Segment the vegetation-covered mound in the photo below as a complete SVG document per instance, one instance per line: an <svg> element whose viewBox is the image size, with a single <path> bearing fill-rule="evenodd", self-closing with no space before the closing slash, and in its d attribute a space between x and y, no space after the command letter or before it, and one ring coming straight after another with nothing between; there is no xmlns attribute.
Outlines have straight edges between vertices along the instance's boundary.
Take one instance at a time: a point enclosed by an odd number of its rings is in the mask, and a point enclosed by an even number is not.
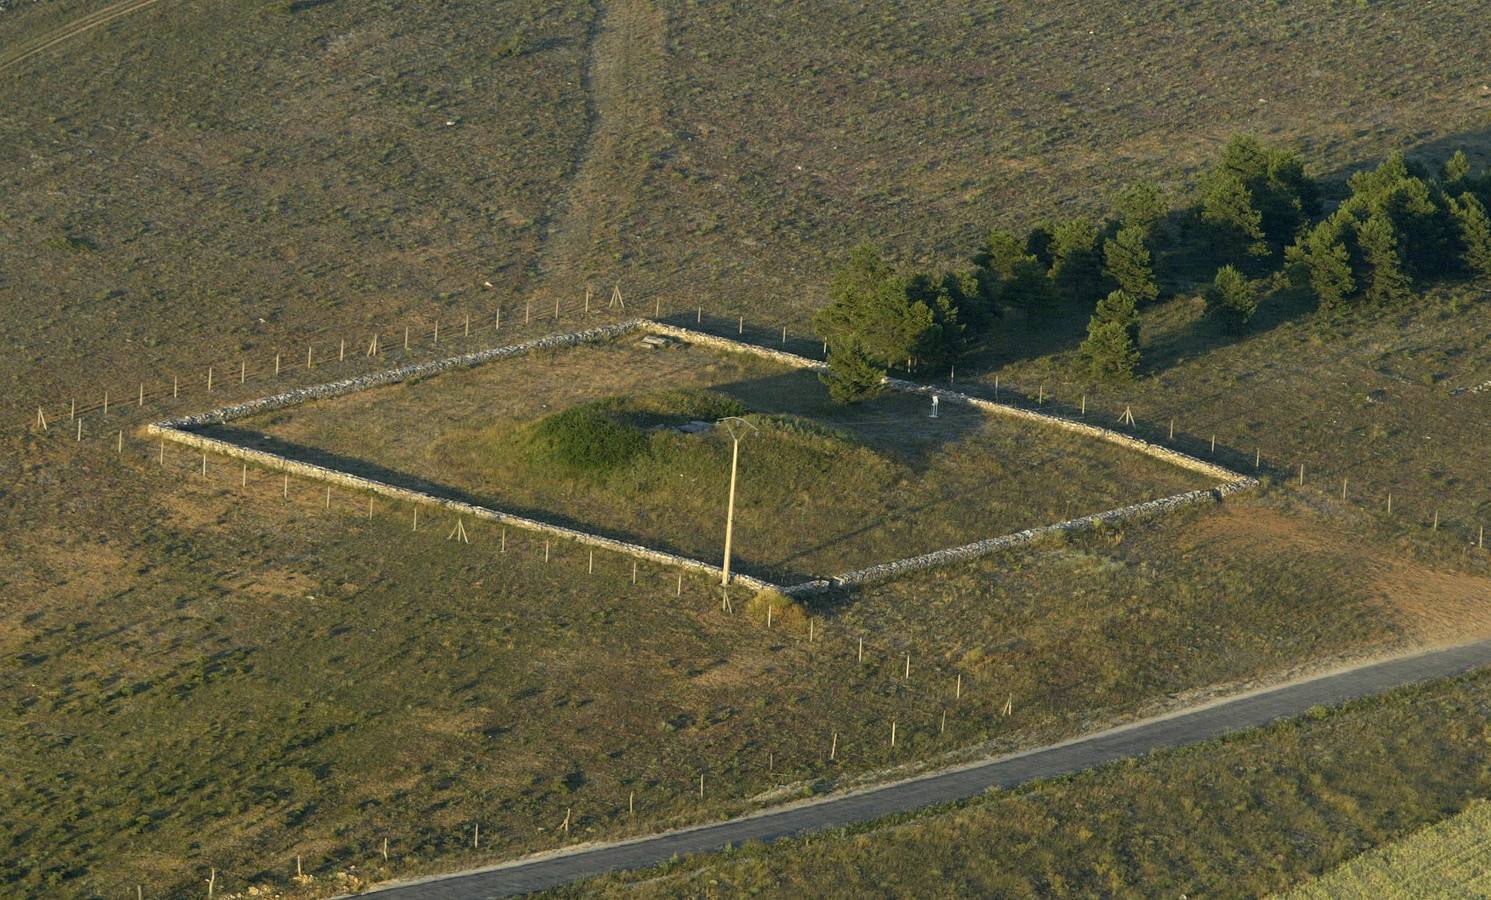
<svg viewBox="0 0 1491 900"><path fill-rule="evenodd" d="M542 466L552 463L569 474L605 474L620 469L652 449L652 438L679 425L694 421L713 421L729 416L743 416L748 411L739 402L718 393L700 390L669 390L650 394L618 396L571 407L549 415L526 428L527 458L531 464Z"/></svg>

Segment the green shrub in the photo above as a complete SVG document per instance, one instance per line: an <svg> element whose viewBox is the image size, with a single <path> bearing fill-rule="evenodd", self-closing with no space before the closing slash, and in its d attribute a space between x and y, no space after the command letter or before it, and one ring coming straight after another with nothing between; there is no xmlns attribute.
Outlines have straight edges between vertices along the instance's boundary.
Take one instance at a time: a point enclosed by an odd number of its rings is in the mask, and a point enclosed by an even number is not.
<svg viewBox="0 0 1491 900"><path fill-rule="evenodd" d="M494 50L498 58L510 58L520 56L528 49L527 35L521 31L517 31L510 34L499 42Z"/></svg>
<svg viewBox="0 0 1491 900"><path fill-rule="evenodd" d="M801 630L807 630L808 613L798 601L778 591L769 588L760 590L746 603L746 614L764 621L770 608L773 625Z"/></svg>
<svg viewBox="0 0 1491 900"><path fill-rule="evenodd" d="M648 450L648 443L642 429L624 422L596 405L585 405L558 412L538 422L532 433L532 444L541 461L551 462L575 473L602 474L621 468Z"/></svg>

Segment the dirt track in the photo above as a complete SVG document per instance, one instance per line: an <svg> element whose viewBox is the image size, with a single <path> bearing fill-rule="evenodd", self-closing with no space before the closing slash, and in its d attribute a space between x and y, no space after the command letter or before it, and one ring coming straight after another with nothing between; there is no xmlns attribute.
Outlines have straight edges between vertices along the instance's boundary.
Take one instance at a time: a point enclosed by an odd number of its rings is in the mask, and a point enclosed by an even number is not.
<svg viewBox="0 0 1491 900"><path fill-rule="evenodd" d="M160 0L121 0L27 41L17 47L9 48L0 55L0 71L4 71L72 38L109 23L117 19L156 4Z"/></svg>

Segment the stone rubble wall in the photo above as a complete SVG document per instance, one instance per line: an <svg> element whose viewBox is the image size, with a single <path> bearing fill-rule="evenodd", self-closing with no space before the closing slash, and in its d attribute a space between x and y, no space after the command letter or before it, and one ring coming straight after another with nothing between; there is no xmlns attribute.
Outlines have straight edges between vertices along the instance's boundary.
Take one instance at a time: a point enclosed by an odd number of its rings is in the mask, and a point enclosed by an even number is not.
<svg viewBox="0 0 1491 900"><path fill-rule="evenodd" d="M332 398L376 387L429 376L456 369L475 367L492 361L526 355L538 351L571 347L586 343L602 342L642 329L645 323L640 318L582 331L548 336L521 343L482 350L458 356L412 364L343 380L295 389L278 394L160 423L180 429L223 423L250 416L294 406L308 401Z"/></svg>
<svg viewBox="0 0 1491 900"><path fill-rule="evenodd" d="M894 579L903 575L982 557L1035 542L1053 535L1074 533L1150 517L1220 500L1224 496L1256 485L1256 479L1243 478L1214 489L1196 490L1109 510L1095 515L1037 527L964 545L873 566L824 579L817 579L784 588L782 593L799 598L840 588L861 586Z"/></svg>
<svg viewBox="0 0 1491 900"><path fill-rule="evenodd" d="M636 544L618 540L427 493L400 487L338 470L304 462L173 427L168 423L156 423L146 426L147 433L194 448L242 460L268 469L405 502L436 507L458 515L555 536L581 544L717 578L723 577L721 567ZM734 573L732 581L756 590L778 587L771 582Z"/></svg>
<svg viewBox="0 0 1491 900"><path fill-rule="evenodd" d="M186 445L250 462L263 467L408 502L435 506L455 513L554 536L646 560L720 578L721 567L631 543L393 485L195 433L193 429L368 389L540 351L609 340L637 331L663 335L700 346L757 356L801 370L826 371L826 363L788 352L644 319L631 320L571 333L561 334L293 390L147 426L148 433ZM1118 431L888 376L883 383L894 390L966 403L980 410L1061 429L1120 446L1223 482L1213 489L1192 491L883 564L783 588L763 580L736 574L731 580L755 589L773 588L797 597L888 580L909 573L981 557L1053 535L1135 520L1217 500L1257 485L1257 480L1175 450Z"/></svg>
<svg viewBox="0 0 1491 900"><path fill-rule="evenodd" d="M688 343L730 352L743 353L767 359L790 367L815 371L826 371L828 367L826 363L799 355L739 340L722 337L690 329L644 319L640 327L646 331L675 338Z"/></svg>

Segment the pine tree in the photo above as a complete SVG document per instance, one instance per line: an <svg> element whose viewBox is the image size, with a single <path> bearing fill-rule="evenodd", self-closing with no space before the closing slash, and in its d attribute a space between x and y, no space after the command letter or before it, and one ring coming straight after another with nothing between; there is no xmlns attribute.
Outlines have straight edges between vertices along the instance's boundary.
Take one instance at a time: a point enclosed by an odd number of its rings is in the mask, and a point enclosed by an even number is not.
<svg viewBox="0 0 1491 900"><path fill-rule="evenodd" d="M1334 216L1317 225L1286 251L1286 260L1304 272L1311 290L1316 295L1320 312L1329 313L1341 307L1346 299L1356 288L1349 251L1346 245L1344 231L1350 216Z"/></svg>
<svg viewBox="0 0 1491 900"><path fill-rule="evenodd" d="M1132 296L1121 290L1117 290L1108 294L1096 304L1094 315L1104 322L1114 322L1122 326L1132 342L1137 345L1140 332L1140 322L1137 310L1137 303Z"/></svg>
<svg viewBox="0 0 1491 900"><path fill-rule="evenodd" d="M1250 255L1264 255L1267 251L1261 213L1255 206L1253 196L1243 180L1234 173L1222 171L1208 178L1203 187L1201 201L1203 221L1222 231L1231 242L1244 246Z"/></svg>
<svg viewBox="0 0 1491 900"><path fill-rule="evenodd" d="M1300 228L1319 208L1319 190L1314 180L1305 173L1301 158L1292 153L1265 145L1254 136L1240 135L1232 137L1223 149L1216 164L1203 180L1203 215L1219 227L1236 229L1234 236L1251 243L1250 252L1261 255L1292 242ZM1253 227L1255 220L1251 213L1256 213L1256 236Z"/></svg>
<svg viewBox="0 0 1491 900"><path fill-rule="evenodd" d="M1096 378L1119 381L1131 380L1141 359L1137 347L1129 332L1120 322L1104 321L1095 314L1089 321L1087 336L1080 348L1081 355L1087 361L1090 373Z"/></svg>
<svg viewBox="0 0 1491 900"><path fill-rule="evenodd" d="M1034 256L1024 255L1014 266L1011 276L1001 285L999 296L1005 304L1023 309L1036 318L1054 315L1057 307L1056 296L1046 270Z"/></svg>
<svg viewBox="0 0 1491 900"><path fill-rule="evenodd" d="M1139 322L1134 299L1121 290L1111 293L1099 301L1089 322L1087 336L1079 351L1093 376L1101 379L1126 380L1132 377L1139 363L1140 357L1138 348Z"/></svg>
<svg viewBox="0 0 1491 900"><path fill-rule="evenodd" d="M1478 275L1491 276L1491 220L1484 205L1475 195L1468 192L1449 200L1449 206L1458 226L1460 241L1463 249L1461 258L1466 268Z"/></svg>
<svg viewBox="0 0 1491 900"><path fill-rule="evenodd" d="M1404 272L1397 234L1390 220L1384 215L1373 214L1357 226L1357 236L1368 267L1366 290L1367 297L1374 302L1386 304L1404 300L1410 295L1411 283L1409 276Z"/></svg>
<svg viewBox="0 0 1491 900"><path fill-rule="evenodd" d="M1089 220L1080 218L1059 225L1052 234L1050 276L1060 295L1071 301L1088 301L1102 290L1102 274L1098 251L1098 230Z"/></svg>
<svg viewBox="0 0 1491 900"><path fill-rule="evenodd" d="M1048 269L1053 265L1052 247L1054 240L1054 226L1044 221L1039 223L1028 232L1025 247L1025 253L1036 258L1043 268Z"/></svg>
<svg viewBox="0 0 1491 900"><path fill-rule="evenodd" d="M1112 203L1114 217L1122 227L1138 229L1144 237L1149 237L1168 212L1164 196L1159 187L1150 182L1136 182L1123 189L1114 199Z"/></svg>
<svg viewBox="0 0 1491 900"><path fill-rule="evenodd" d="M1242 334L1257 310L1258 302L1255 288L1239 270L1229 265L1218 270L1212 283L1205 292L1205 301L1208 314L1219 320L1224 331L1230 334Z"/></svg>
<svg viewBox="0 0 1491 900"><path fill-rule="evenodd" d="M934 311L909 293L915 277L898 272L871 246L862 246L853 250L848 261L836 271L829 289L830 302L815 315L815 327L818 334L832 346L855 348L878 365L886 366L913 356L925 343L925 332L935 326Z"/></svg>
<svg viewBox="0 0 1491 900"><path fill-rule="evenodd" d="M883 382L886 372L853 343L846 346L829 346L829 372L818 376L828 386L830 399L841 404L852 404L874 398L886 389Z"/></svg>
<svg viewBox="0 0 1491 900"><path fill-rule="evenodd" d="M1441 180L1447 191L1459 189L1470 175L1471 168L1468 158L1463 150L1457 150L1443 165L1441 176Z"/></svg>
<svg viewBox="0 0 1491 900"><path fill-rule="evenodd" d="M1012 278L1016 265L1027 256L1024 244L1012 232L1002 229L992 229L986 240L986 251L988 259L988 267L1002 279Z"/></svg>
<svg viewBox="0 0 1491 900"><path fill-rule="evenodd" d="M1347 180L1352 193L1340 207L1361 222L1380 217L1392 234L1391 246L1398 261L1397 269L1417 278L1430 278L1458 267L1456 248L1456 225L1448 211L1434 201L1436 193L1424 168L1407 160L1401 152L1394 152L1374 169L1355 173Z"/></svg>
<svg viewBox="0 0 1491 900"><path fill-rule="evenodd" d="M828 361L828 372L820 375L820 379L828 388L831 397L836 403L847 404L857 403L878 396L884 389L883 380L887 371L877 365L857 346L849 344L842 346L831 346Z"/></svg>
<svg viewBox="0 0 1491 900"><path fill-rule="evenodd" d="M1153 301L1159 294L1153 270L1151 254L1146 244L1143 231L1138 226L1129 226L1119 230L1116 236L1104 242L1105 273L1126 293L1138 303Z"/></svg>

